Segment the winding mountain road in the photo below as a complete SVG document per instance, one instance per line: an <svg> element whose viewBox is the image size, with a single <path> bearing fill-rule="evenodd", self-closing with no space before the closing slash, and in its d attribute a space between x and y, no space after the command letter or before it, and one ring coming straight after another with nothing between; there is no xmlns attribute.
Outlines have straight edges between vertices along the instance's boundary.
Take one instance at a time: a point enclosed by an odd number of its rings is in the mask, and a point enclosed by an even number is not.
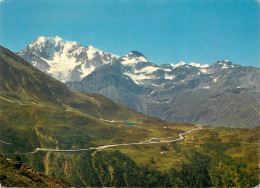
<svg viewBox="0 0 260 188"><path fill-rule="evenodd" d="M183 136L197 130L202 129L202 128L200 125L199 127L192 129L189 131L184 133L180 133L178 139L162 141L153 142L149 141L147 141L135 143L122 144L106 145L95 148L81 149L72 150L68 150L50 149L38 148L34 151L25 153L18 153L21 154L29 154L39 152L39 151L44 152L62 153L68 154L71 153L75 153L87 151L101 151L101 150L113 147L123 146L132 145L137 145L152 144L169 143L176 142L184 139L185 137ZM4 155L9 155L7 154L6 154Z"/></svg>
<svg viewBox="0 0 260 188"><path fill-rule="evenodd" d="M176 142L181 140L185 138L184 135L187 134L188 134L196 130L201 129L202 129L202 127L198 127L198 128L193 129L185 133L181 133L179 134L179 138L177 139L171 140L161 141L155 142L147 141L135 143L121 144L109 145L101 146L97 148L94 149L96 150L102 150L107 148L120 146L135 145L151 144L162 143L167 143Z"/></svg>

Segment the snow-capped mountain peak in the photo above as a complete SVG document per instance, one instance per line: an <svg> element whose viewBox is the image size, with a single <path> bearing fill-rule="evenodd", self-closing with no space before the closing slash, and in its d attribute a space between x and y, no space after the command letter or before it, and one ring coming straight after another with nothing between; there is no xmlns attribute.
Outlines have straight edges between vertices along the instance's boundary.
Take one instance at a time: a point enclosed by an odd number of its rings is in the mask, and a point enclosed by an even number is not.
<svg viewBox="0 0 260 188"><path fill-rule="evenodd" d="M78 42L72 41L66 41L63 39L57 36L53 37L51 37L39 36L41 37L37 37L33 42L29 44L30 46L31 47L39 45L38 46L46 45L46 43L48 43L54 46L69 44L79 44Z"/></svg>
<svg viewBox="0 0 260 188"><path fill-rule="evenodd" d="M145 56L141 53L136 51L134 51L130 52L130 53L126 55L121 58L122 59L121 63L126 66L132 66L138 63L143 62L148 62L148 61Z"/></svg>
<svg viewBox="0 0 260 188"><path fill-rule="evenodd" d="M171 66L174 68L180 67L181 66L185 66L186 65L187 66L188 65L202 69L204 68L208 68L210 66L208 64L202 65L200 63L196 63L192 62L188 64L182 61L178 62L180 63L174 64L172 62Z"/></svg>
<svg viewBox="0 0 260 188"><path fill-rule="evenodd" d="M129 57L142 57L146 59L143 54L137 51L133 51L128 54L126 55Z"/></svg>
<svg viewBox="0 0 260 188"><path fill-rule="evenodd" d="M233 68L237 65L235 65L229 60L222 60L220 61L221 60L218 61L211 66L217 69L226 69Z"/></svg>
<svg viewBox="0 0 260 188"><path fill-rule="evenodd" d="M65 53L75 48L82 47L80 43L72 41L66 41L63 39L57 36L55 37L49 37L39 36L41 37L37 37L33 42L28 45L27 50L34 51L32 52L36 55L42 56L47 59L51 59L56 55L54 54L58 52L60 53L65 52Z"/></svg>
<svg viewBox="0 0 260 188"><path fill-rule="evenodd" d="M194 67L201 68L207 68L210 66L208 64L202 65L199 63L190 62L192 63L188 64Z"/></svg>
<svg viewBox="0 0 260 188"><path fill-rule="evenodd" d="M97 49L92 46L87 46L83 47L80 43L73 41L67 41L57 36L55 37L51 37L39 36L23 50L17 54L24 58L33 65L38 68L42 71L59 80L63 82L72 81L78 81L80 80L92 72L97 68L103 65L111 62L120 57Z"/></svg>
<svg viewBox="0 0 260 188"><path fill-rule="evenodd" d="M175 64L172 63L171 66L174 68L181 67L179 66L187 65L185 62L181 61L179 63Z"/></svg>
<svg viewBox="0 0 260 188"><path fill-rule="evenodd" d="M156 82L162 82L159 80L166 80L170 81L177 80L181 77L176 76L176 71L181 74L195 70L200 71L195 74L201 75L201 73L206 74L211 74L215 71L222 70L224 71L235 66L228 60L219 61L211 66L192 62L193 63L188 64L182 61L176 64L166 65L158 65L149 62L143 54L137 51L133 51L121 57L104 52L90 45L88 46L83 46L79 43L74 41L67 41L57 36L55 37L51 37L39 36L23 50L18 53L18 54L40 70L63 82L72 81L79 81L103 65L115 62L116 59L121 64L124 75L129 76L136 84L147 84L147 80L152 80Z"/></svg>

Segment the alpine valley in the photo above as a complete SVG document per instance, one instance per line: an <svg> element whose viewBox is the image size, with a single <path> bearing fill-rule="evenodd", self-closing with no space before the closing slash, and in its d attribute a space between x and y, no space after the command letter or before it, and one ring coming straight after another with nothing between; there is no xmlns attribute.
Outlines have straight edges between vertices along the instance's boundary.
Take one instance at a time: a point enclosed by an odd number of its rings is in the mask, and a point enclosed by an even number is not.
<svg viewBox="0 0 260 188"><path fill-rule="evenodd" d="M171 64L158 65L148 61L144 55L136 51L133 51L126 55L121 57L98 50L91 46L83 46L79 43L66 41L58 37L44 37L42 36L37 38L24 49L17 54L45 73L64 83L69 87L73 89L93 93L99 93L111 99L117 103L123 104L133 109L141 112L147 115L154 116L168 121L179 122L186 122L216 126L243 127L251 127L260 124L259 114L260 82L260 69L253 67L245 67L233 64L230 60L224 60L218 61L210 66L193 63L187 64L183 62L176 64Z"/></svg>
<svg viewBox="0 0 260 188"><path fill-rule="evenodd" d="M106 93L131 106L151 113L157 110L168 110L171 115L176 114L177 117L190 118L190 122L194 121L189 114L192 110L198 113L214 105L212 111L219 112L208 122L225 122L225 125L247 127L257 124L258 106L254 103L257 99L257 75L259 69L234 65L226 61L219 62L209 67L195 67L198 65L158 65L151 63L140 53L132 52L124 57L120 57L102 52L90 46L83 47L78 43L65 41L57 37L53 38L39 37L18 55L1 46L0 47L0 186L9 187L167 187L253 187L259 185L259 136L260 126L249 128L236 128L218 127L188 123L176 123L145 115L113 101L99 94L82 92L68 88L63 82L72 87L87 88L93 92ZM204 111L205 115L196 119L197 123L211 114ZM241 124L234 124L239 120ZM170 113L170 107L174 110ZM207 104L202 103L209 100ZM223 116L223 119L216 119Z"/></svg>

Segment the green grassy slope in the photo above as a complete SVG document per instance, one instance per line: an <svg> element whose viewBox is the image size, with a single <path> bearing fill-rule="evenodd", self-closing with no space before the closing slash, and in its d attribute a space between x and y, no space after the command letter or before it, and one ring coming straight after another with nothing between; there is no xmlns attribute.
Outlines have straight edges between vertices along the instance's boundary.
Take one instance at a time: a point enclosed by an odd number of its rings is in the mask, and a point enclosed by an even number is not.
<svg viewBox="0 0 260 188"><path fill-rule="evenodd" d="M124 154L131 157L138 165L148 165L157 170L166 171L173 167L177 167L178 169L179 164L186 163L185 154L194 151L199 151L204 152L208 151L220 152L235 159L241 158L245 159L249 157L253 158L259 156L260 128L260 126L251 129L243 128L235 128L213 127L208 127L206 126L202 129L194 132L185 136L185 140L176 143L149 145L128 146L124 146L115 148L111 148L108 150L117 150ZM258 167L258 161L256 158L249 163L255 167ZM150 160L153 159L153 162Z"/></svg>
<svg viewBox="0 0 260 188"><path fill-rule="evenodd" d="M169 144L158 144L131 146L112 148L97 152L88 152L71 154L51 153L47 153L41 152L22 156L24 164L48 175L56 177L62 177L73 186L137 186L163 187L161 186L196 187L253 187L259 184L259 180L258 176L259 172L259 127L250 129L214 128L208 127L204 127L204 129L192 133L186 136L186 140Z"/></svg>
<svg viewBox="0 0 260 188"><path fill-rule="evenodd" d="M1 157L0 158L0 182L2 186L11 187L69 187L69 184L66 183L60 179L49 177L32 169L26 168L27 167L17 165L17 162Z"/></svg>

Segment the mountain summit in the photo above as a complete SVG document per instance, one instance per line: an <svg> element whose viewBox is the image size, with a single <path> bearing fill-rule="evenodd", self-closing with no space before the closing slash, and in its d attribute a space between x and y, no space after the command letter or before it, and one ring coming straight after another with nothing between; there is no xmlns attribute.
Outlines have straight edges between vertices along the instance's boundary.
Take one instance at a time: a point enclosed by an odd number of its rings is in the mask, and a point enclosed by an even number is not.
<svg viewBox="0 0 260 188"><path fill-rule="evenodd" d="M134 51L130 52L130 53L126 55L121 58L124 61L121 61L122 64L126 66L131 66L137 64L135 63L144 62L148 62L148 61L145 56L141 53L136 51Z"/></svg>
<svg viewBox="0 0 260 188"><path fill-rule="evenodd" d="M76 81L80 80L89 74L94 70L99 67L105 64L110 63L120 57L99 50L91 46L82 46L80 43L67 41L59 37L46 37L42 36L37 38L31 43L23 50L17 54L22 57L36 67L42 71L55 78L63 82L72 81Z"/></svg>

